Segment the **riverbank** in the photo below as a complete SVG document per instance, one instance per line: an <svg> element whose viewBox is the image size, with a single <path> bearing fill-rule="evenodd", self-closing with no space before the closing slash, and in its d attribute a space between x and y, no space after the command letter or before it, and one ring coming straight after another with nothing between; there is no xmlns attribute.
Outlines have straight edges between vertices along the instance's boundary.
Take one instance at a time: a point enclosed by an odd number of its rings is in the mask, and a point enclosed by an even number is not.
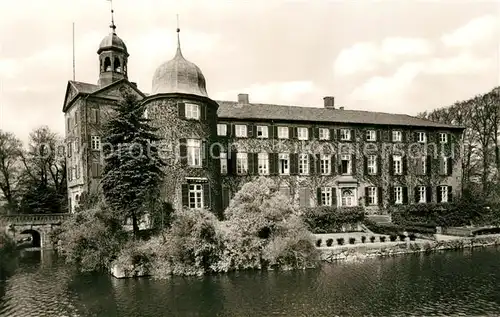
<svg viewBox="0 0 500 317"><path fill-rule="evenodd" d="M350 245L339 245L328 247L319 247L321 254L321 260L326 262L347 261L357 261L369 258L391 256L402 254L407 254L424 252L428 253L441 250L451 250L500 245L500 234L467 238L459 237L451 239L433 240L418 239L414 241L374 243L366 243Z"/></svg>

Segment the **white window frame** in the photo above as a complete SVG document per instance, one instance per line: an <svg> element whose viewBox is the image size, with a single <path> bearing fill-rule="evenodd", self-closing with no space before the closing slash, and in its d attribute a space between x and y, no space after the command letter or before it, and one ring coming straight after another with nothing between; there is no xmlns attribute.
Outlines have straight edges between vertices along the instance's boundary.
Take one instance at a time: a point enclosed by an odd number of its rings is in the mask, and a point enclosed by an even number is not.
<svg viewBox="0 0 500 317"><path fill-rule="evenodd" d="M424 186L418 186L418 187L419 201L418 203L426 203L426 187Z"/></svg>
<svg viewBox="0 0 500 317"><path fill-rule="evenodd" d="M392 133L392 141L395 142L402 142L402 131L398 130L393 130Z"/></svg>
<svg viewBox="0 0 500 317"><path fill-rule="evenodd" d="M201 157L202 144L201 140L197 139L187 139L186 141L187 155L187 162L188 166L193 167L201 167L202 165L202 155Z"/></svg>
<svg viewBox="0 0 500 317"><path fill-rule="evenodd" d="M448 173L448 158L444 156L441 157L441 158L443 165L442 164L443 170L444 171L441 171L442 176L443 175L447 175Z"/></svg>
<svg viewBox="0 0 500 317"><path fill-rule="evenodd" d="M94 150L100 150L101 148L101 140L100 136L91 136L91 149Z"/></svg>
<svg viewBox="0 0 500 317"><path fill-rule="evenodd" d="M289 137L289 128L287 127L279 126L277 127L278 137L280 139L288 139Z"/></svg>
<svg viewBox="0 0 500 317"><path fill-rule="evenodd" d="M227 152L220 152L220 161L221 173L222 175L226 175L228 172L228 167Z"/></svg>
<svg viewBox="0 0 500 317"><path fill-rule="evenodd" d="M202 184L189 184L188 199L189 197L189 208L192 209L202 209L203 207L203 188Z"/></svg>
<svg viewBox="0 0 500 317"><path fill-rule="evenodd" d="M299 175L308 175L309 173L309 156L310 155L301 153L298 158L299 164L299 168L298 166L299 171Z"/></svg>
<svg viewBox="0 0 500 317"><path fill-rule="evenodd" d="M280 153L278 157L278 162L279 174L282 175L289 175L290 173L290 157L289 153Z"/></svg>
<svg viewBox="0 0 500 317"><path fill-rule="evenodd" d="M345 154L341 155L341 168L342 166L342 161L347 160L348 162L347 168L347 172L343 174L341 169L341 174L346 175L351 175L352 173L352 166L353 162L352 161L352 156L349 154Z"/></svg>
<svg viewBox="0 0 500 317"><path fill-rule="evenodd" d="M236 154L236 163L237 175L246 175L248 172L248 155L247 153L243 153L239 152L237 153Z"/></svg>
<svg viewBox="0 0 500 317"><path fill-rule="evenodd" d="M321 205L324 206L332 206L333 201L332 196L332 188L330 187L322 187L321 190Z"/></svg>
<svg viewBox="0 0 500 317"><path fill-rule="evenodd" d="M340 137L341 141L350 141L352 137L351 134L351 130L349 129L340 129Z"/></svg>
<svg viewBox="0 0 500 317"><path fill-rule="evenodd" d="M445 144L448 143L448 134L446 133L439 133L439 139L441 144Z"/></svg>
<svg viewBox="0 0 500 317"><path fill-rule="evenodd" d="M448 186L440 186L441 200L442 203L447 203L448 201Z"/></svg>
<svg viewBox="0 0 500 317"><path fill-rule="evenodd" d="M367 170L369 175L376 175L377 173L378 166L377 165L377 155L368 155L367 158Z"/></svg>
<svg viewBox="0 0 500 317"><path fill-rule="evenodd" d="M297 130L297 136L298 140L308 140L308 128L304 127L298 127Z"/></svg>
<svg viewBox="0 0 500 317"><path fill-rule="evenodd" d="M368 198L367 196L368 201L368 205L372 206L378 204L378 192L377 187L368 187Z"/></svg>
<svg viewBox="0 0 500 317"><path fill-rule="evenodd" d="M241 125L237 124L236 126L235 124L235 136L239 138L246 138L248 134L247 127L247 125Z"/></svg>
<svg viewBox="0 0 500 317"><path fill-rule="evenodd" d="M200 108L198 104L186 103L185 104L185 117L188 119L192 119L199 120L200 118Z"/></svg>
<svg viewBox="0 0 500 317"><path fill-rule="evenodd" d="M258 153L257 157L258 163L258 174L261 175L269 175L269 154L264 152L262 153Z"/></svg>
<svg viewBox="0 0 500 317"><path fill-rule="evenodd" d="M227 124L217 124L217 135L220 136L226 136L227 134Z"/></svg>
<svg viewBox="0 0 500 317"><path fill-rule="evenodd" d="M394 175L402 175L403 173L403 165L402 156L400 155L393 155L393 171Z"/></svg>
<svg viewBox="0 0 500 317"><path fill-rule="evenodd" d="M331 172L331 156L329 155L324 155L324 154L320 156L320 167L321 175L329 175Z"/></svg>
<svg viewBox="0 0 500 317"><path fill-rule="evenodd" d="M319 128L319 139L322 140L329 140L330 138L330 130L327 128Z"/></svg>
<svg viewBox="0 0 500 317"><path fill-rule="evenodd" d="M256 130L257 132L256 138L268 138L268 126L257 126Z"/></svg>
<svg viewBox="0 0 500 317"><path fill-rule="evenodd" d="M394 187L394 204L403 204L403 187L399 186L395 186L397 187Z"/></svg>
<svg viewBox="0 0 500 317"><path fill-rule="evenodd" d="M417 142L420 143L426 143L427 141L427 136L426 132L422 132L420 131L418 132L417 133Z"/></svg>
<svg viewBox="0 0 500 317"><path fill-rule="evenodd" d="M367 130L366 133L366 140L370 142L374 142L377 141L376 136L376 131L374 130Z"/></svg>
<svg viewBox="0 0 500 317"><path fill-rule="evenodd" d="M357 206L356 197L355 189L348 188L344 188L340 190L341 206L351 207L352 206ZM343 195L346 193L351 193L351 195Z"/></svg>

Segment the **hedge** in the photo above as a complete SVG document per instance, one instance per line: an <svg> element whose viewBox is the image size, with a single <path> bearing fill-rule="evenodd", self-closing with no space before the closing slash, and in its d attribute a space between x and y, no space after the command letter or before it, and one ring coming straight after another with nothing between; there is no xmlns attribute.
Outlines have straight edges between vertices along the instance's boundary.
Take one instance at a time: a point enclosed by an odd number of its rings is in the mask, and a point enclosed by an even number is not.
<svg viewBox="0 0 500 317"><path fill-rule="evenodd" d="M332 233L341 231L343 226L348 225L354 225L363 221L365 216L364 209L363 207L353 207L345 208L330 207L322 206L324 207L308 208L303 210L303 219L313 233Z"/></svg>

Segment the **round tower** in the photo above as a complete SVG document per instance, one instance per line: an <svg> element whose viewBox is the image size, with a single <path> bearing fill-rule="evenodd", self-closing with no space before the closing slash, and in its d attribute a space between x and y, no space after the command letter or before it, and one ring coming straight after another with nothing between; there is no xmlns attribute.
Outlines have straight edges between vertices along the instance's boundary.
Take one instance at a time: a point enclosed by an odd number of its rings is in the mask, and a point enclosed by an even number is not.
<svg viewBox="0 0 500 317"><path fill-rule="evenodd" d="M205 79L199 67L185 59L181 51L179 34L180 30L176 29L178 40L176 53L173 59L162 64L155 71L152 82L152 94L145 101L148 117L158 129L158 136L164 140L162 145L167 163L165 191L165 199L172 203L174 208L209 209L217 215L222 217L221 202L219 147L217 141L217 116L218 104L207 96Z"/></svg>

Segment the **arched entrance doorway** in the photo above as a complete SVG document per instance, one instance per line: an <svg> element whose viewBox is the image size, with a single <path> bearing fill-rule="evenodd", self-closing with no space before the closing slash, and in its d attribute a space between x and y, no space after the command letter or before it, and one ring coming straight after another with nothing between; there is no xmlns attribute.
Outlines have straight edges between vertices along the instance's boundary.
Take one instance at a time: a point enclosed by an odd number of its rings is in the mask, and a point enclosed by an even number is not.
<svg viewBox="0 0 500 317"><path fill-rule="evenodd" d="M25 230L20 233L21 234L30 234L32 239L32 247L37 247L35 248L41 247L41 236L39 232L38 231L29 229L30 230Z"/></svg>

